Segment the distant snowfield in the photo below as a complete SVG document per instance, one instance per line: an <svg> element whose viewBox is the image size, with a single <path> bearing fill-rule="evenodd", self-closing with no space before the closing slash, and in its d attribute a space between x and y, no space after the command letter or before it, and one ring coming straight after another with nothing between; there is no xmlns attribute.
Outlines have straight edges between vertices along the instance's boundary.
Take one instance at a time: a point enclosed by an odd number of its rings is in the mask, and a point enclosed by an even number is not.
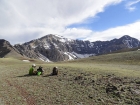
<svg viewBox="0 0 140 105"><path fill-rule="evenodd" d="M86 58L91 56L95 56L95 54L79 54L75 52L70 52L72 53L68 52L64 52L64 54L69 56L69 59L67 60L73 60L77 58Z"/></svg>
<svg viewBox="0 0 140 105"><path fill-rule="evenodd" d="M80 54L73 52L73 54L79 58L86 58L91 56L95 56L95 54Z"/></svg>
<svg viewBox="0 0 140 105"><path fill-rule="evenodd" d="M25 62L31 62L28 60L22 60Z"/></svg>

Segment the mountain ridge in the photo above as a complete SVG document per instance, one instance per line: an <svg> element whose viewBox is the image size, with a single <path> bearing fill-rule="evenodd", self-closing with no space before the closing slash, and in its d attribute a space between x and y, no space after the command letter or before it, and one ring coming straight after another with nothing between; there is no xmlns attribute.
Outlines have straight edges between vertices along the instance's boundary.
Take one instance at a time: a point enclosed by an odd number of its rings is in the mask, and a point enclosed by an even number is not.
<svg viewBox="0 0 140 105"><path fill-rule="evenodd" d="M31 51L31 49L35 51L37 54L42 56L43 54L43 58L41 56L41 59L48 59L51 61L59 61L70 60L79 58L83 58L95 55L99 55L108 53L126 48L131 48L140 46L139 42L138 40L127 35L125 35L122 37L118 39L114 39L110 41L97 41L93 42L80 40L77 40L65 38L61 36L57 35L49 34L51 35L47 35L36 40L33 40L29 42L23 44L24 47L25 45L27 49L25 50L29 50ZM39 56L38 56L34 58L39 58ZM17 50L18 48L20 52L20 50L18 47ZM24 55L28 56L27 54ZM22 53L24 53L23 51ZM29 48L30 46L30 49Z"/></svg>
<svg viewBox="0 0 140 105"><path fill-rule="evenodd" d="M34 59L39 59L43 61L49 62L53 61L54 62L61 61L65 61L72 60L80 58L85 58L90 56L99 55L105 54L120 50L130 48L135 48L140 46L140 42L138 39L128 36L130 35L125 35L118 39L113 39L109 41L97 41L93 42L74 39L69 39L62 36L58 35L49 34L37 39L32 40L28 42L26 42L22 44L17 44L13 46L17 51L15 52L17 52L23 56L26 57Z"/></svg>

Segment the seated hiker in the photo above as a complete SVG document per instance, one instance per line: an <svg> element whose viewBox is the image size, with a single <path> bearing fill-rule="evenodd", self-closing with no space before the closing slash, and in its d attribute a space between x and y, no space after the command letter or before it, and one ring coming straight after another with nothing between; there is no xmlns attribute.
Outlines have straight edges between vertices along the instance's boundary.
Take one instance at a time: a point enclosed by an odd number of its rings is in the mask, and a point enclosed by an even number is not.
<svg viewBox="0 0 140 105"><path fill-rule="evenodd" d="M39 68L37 70L37 75L43 75L44 74L44 70L42 68L44 67L39 66Z"/></svg>
<svg viewBox="0 0 140 105"><path fill-rule="evenodd" d="M52 71L51 75L58 75L58 68L56 67L54 67Z"/></svg>
<svg viewBox="0 0 140 105"><path fill-rule="evenodd" d="M37 73L37 71L33 70L37 67L35 66L37 65L33 64L29 71L29 75L36 75Z"/></svg>

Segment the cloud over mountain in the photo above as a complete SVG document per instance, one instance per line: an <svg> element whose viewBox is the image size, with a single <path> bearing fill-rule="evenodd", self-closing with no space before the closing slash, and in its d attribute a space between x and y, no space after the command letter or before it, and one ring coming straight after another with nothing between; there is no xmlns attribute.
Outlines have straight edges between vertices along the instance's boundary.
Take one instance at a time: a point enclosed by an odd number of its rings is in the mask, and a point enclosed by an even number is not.
<svg viewBox="0 0 140 105"><path fill-rule="evenodd" d="M124 1L122 0L92 0L62 0L61 1L55 0L36 0L32 1L26 0L12 0L8 1L2 0L0 2L0 32L0 38L3 38L10 41L13 44L18 43L22 43L29 40L38 38L47 34L59 34L69 38L90 39L88 38L92 37L95 39L92 39L92 40L101 38L104 34L105 40L109 37L104 33L110 33L109 31L115 30L115 28L99 32L98 31L85 28L77 28L73 27L69 28L68 26L72 24L84 22L87 18L93 17L94 18L98 13L103 12L105 11L106 7L113 5L116 5ZM119 33L121 34L120 37L124 33ZM136 23L132 23L132 25L134 24ZM118 26L117 29L118 31Z"/></svg>

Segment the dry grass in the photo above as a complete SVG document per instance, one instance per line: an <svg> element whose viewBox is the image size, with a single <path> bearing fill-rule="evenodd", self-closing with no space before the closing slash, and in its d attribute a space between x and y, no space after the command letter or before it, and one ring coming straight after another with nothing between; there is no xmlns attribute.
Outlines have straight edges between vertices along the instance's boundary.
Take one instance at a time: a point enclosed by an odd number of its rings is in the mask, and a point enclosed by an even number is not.
<svg viewBox="0 0 140 105"><path fill-rule="evenodd" d="M30 63L23 62L22 60L18 60L11 58L6 58L0 59L0 88L0 101L5 105L115 105L140 105L140 72L139 68L140 68L138 59L131 59L134 63L130 65L125 59L119 56L123 56L118 54L113 56L108 55L108 60L101 61L107 57L107 55L97 57L93 57L89 59L74 61L69 62L51 63L42 63L36 60ZM45 72L45 76L28 76L28 71L32 63L36 63L38 68L40 65L44 67ZM49 76L54 66L58 66L59 70L59 76ZM115 58L120 59L120 62L117 60L113 62L111 61ZM125 53L128 57L126 59L130 57L129 53ZM134 56L134 52L131 52L131 57Z"/></svg>

